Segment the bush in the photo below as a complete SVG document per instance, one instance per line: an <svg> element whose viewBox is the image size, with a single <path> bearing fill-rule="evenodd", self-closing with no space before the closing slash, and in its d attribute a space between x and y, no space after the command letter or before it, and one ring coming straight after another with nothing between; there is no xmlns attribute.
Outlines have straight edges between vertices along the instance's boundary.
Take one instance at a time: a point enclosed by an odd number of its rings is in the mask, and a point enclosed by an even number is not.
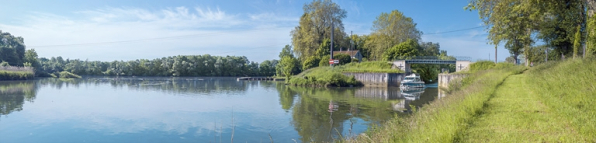
<svg viewBox="0 0 596 143"><path fill-rule="evenodd" d="M308 57L304 62L302 67L304 67L301 69L305 70L316 67L320 64L318 63L322 60L320 58L315 56L310 56L312 57Z"/></svg>
<svg viewBox="0 0 596 143"><path fill-rule="evenodd" d="M59 77L62 78L81 78L81 76L65 71L63 71L59 73Z"/></svg>
<svg viewBox="0 0 596 143"><path fill-rule="evenodd" d="M340 63L338 64L335 65L344 65L350 63L352 60L351 56L350 56L346 54L336 54L338 55L334 55L334 60L339 60Z"/></svg>
<svg viewBox="0 0 596 143"><path fill-rule="evenodd" d="M352 76L347 76L342 74L339 70L335 70L330 67L317 67L319 68L314 68L310 70L306 73L295 76L291 78L288 82L289 84L299 86L304 86L325 87L339 87L358 86L362 85Z"/></svg>
<svg viewBox="0 0 596 143"><path fill-rule="evenodd" d="M330 66L329 62L330 56L328 55L326 56L324 56L320 59L319 66L320 67Z"/></svg>

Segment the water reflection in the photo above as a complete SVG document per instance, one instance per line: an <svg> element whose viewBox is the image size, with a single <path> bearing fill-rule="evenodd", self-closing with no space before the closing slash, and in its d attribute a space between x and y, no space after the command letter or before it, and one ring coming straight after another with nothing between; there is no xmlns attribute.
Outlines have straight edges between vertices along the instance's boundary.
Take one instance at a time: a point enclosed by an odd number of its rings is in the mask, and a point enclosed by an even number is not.
<svg viewBox="0 0 596 143"><path fill-rule="evenodd" d="M50 130L59 130L65 134L72 134L90 139L94 138L99 141L119 136L114 141L132 142L139 141L131 138L143 137L149 139L155 138L154 142L166 141L181 142L214 142L221 137L230 139L232 129L231 114L234 113L235 141L246 142L258 142L263 139L268 140L268 133L278 142L293 142L293 139L304 142L328 142L343 137L356 135L366 131L369 126L374 124L378 125L396 116L408 115L412 108L419 108L435 99L438 92L435 88L428 88L422 91L403 92L396 88L372 88L368 87L352 88L312 88L288 86L268 81L237 81L232 78L109 78L65 79L46 78L35 81L22 81L0 82L0 103L1 115L7 115L19 111L28 112L0 122L0 134L12 133L9 138L0 139L0 141L14 142L20 139L13 135L20 135L19 129L12 132L6 132L8 128L21 127L23 134L40 134ZM27 137L27 141L34 142L43 140L33 137ZM24 101L33 102L36 99L36 104L28 104ZM55 131L51 135L60 136ZM42 124L41 128L32 128ZM15 120L24 121L16 124ZM63 140L70 143L74 140ZM69 132L79 130L85 132ZM125 141L119 138L129 138ZM28 108L23 109L25 103Z"/></svg>
<svg viewBox="0 0 596 143"><path fill-rule="evenodd" d="M23 108L24 101L33 102L36 97L37 89L36 85L34 81L0 81L0 115L7 115L15 111L21 111Z"/></svg>

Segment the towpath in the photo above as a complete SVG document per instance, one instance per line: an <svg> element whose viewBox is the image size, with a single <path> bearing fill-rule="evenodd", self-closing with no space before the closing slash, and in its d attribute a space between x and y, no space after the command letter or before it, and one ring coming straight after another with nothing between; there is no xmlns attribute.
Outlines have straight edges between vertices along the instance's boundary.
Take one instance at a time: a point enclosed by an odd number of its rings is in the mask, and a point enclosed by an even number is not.
<svg viewBox="0 0 596 143"><path fill-rule="evenodd" d="M504 82L493 94L491 99L485 103L483 109L469 124L468 128L461 133L457 141L462 142L583 142L581 137L574 128L571 127L570 123L561 116L557 115L552 109L542 103L538 95L532 92L527 82L525 73L508 77Z"/></svg>

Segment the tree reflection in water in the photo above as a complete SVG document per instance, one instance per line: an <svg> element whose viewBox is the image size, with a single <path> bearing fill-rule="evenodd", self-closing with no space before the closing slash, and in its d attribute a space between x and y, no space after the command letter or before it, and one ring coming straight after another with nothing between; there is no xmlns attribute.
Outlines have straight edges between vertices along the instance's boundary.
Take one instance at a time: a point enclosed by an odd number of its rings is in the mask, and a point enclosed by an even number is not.
<svg viewBox="0 0 596 143"><path fill-rule="evenodd" d="M21 111L23 108L24 101L33 102L36 97L37 91L37 87L35 81L0 81L0 115L7 115L15 111Z"/></svg>

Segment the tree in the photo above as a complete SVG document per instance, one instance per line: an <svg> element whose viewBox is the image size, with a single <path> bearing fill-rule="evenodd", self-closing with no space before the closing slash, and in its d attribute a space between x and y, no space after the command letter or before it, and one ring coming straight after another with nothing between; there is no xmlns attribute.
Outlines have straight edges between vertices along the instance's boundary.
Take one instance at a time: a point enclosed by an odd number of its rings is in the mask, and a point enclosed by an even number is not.
<svg viewBox="0 0 596 143"><path fill-rule="evenodd" d="M372 28L373 32L369 38L367 46L372 48L371 52L373 59L378 60L385 51L394 46L400 43L407 41L408 39L412 39L416 41L420 40L421 32L416 28L416 24L411 17L406 17L403 13L397 10L394 10L390 13L381 13L376 19L373 23L373 27Z"/></svg>
<svg viewBox="0 0 596 143"><path fill-rule="evenodd" d="M293 75L293 73L292 73L296 67L296 63L298 62L294 57L286 56L287 57L283 57L278 65L280 68L281 73L286 77L286 81L289 81L291 75Z"/></svg>
<svg viewBox="0 0 596 143"><path fill-rule="evenodd" d="M292 46L288 45L285 45L281 52L280 51L279 58L282 59L282 58L287 56L294 57L294 52L292 50Z"/></svg>
<svg viewBox="0 0 596 143"><path fill-rule="evenodd" d="M291 33L292 39L292 43L294 47L294 51L299 59L303 60L312 55L325 39L331 37L331 25L334 25L334 44L341 45L338 47L346 47L347 43L342 37L346 37L344 30L342 19L346 18L347 12L339 7L341 6L329 0L314 0L310 3L303 6L304 13L299 20L299 25L294 28Z"/></svg>
<svg viewBox="0 0 596 143"><path fill-rule="evenodd" d="M412 39L408 39L408 40L395 46L388 50L383 54L383 60L388 60L386 61L392 60L406 58L416 56L418 56L419 50L418 52L419 46L419 45L416 41Z"/></svg>

